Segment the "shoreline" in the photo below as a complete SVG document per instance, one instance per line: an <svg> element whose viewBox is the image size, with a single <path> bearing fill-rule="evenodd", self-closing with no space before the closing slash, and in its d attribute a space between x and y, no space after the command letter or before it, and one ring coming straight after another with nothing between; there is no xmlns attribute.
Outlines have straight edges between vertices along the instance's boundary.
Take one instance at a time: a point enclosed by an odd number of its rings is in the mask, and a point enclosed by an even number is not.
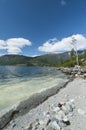
<svg viewBox="0 0 86 130"><path fill-rule="evenodd" d="M68 83L73 81L75 79L73 78L69 79L70 80L63 82L65 83L61 83L54 87L52 87L41 92L35 94L31 96L31 97L24 101L20 102L19 107L18 105L17 110L21 111L20 112L19 115L23 115L28 112L32 109L43 103L45 101L50 97L57 94L62 88L65 88Z"/></svg>
<svg viewBox="0 0 86 130"><path fill-rule="evenodd" d="M76 78L71 82L70 82L62 89L60 89L60 90L57 94L50 97L42 103L40 104L36 107L32 109L28 112L24 114L12 119L8 126L3 129L4 130L54 130L58 128L58 130L77 130L86 129L86 80L85 80L81 78ZM63 113L65 112L66 114ZM71 107L72 105L72 109ZM61 119L62 118L64 119Z"/></svg>
<svg viewBox="0 0 86 130"><path fill-rule="evenodd" d="M57 86L59 87L56 86L43 91L44 92L38 93L37 93L32 96L26 100L23 101L19 103L19 105L13 108L3 115L2 116L0 119L0 129L2 129L6 127L10 122L13 118L18 118L16 117L21 116L27 113L34 108L35 108L39 105L45 101L50 97L58 93L62 88L66 87L66 85L74 79L73 77L71 78L69 78L68 81L66 81L63 83L59 85Z"/></svg>

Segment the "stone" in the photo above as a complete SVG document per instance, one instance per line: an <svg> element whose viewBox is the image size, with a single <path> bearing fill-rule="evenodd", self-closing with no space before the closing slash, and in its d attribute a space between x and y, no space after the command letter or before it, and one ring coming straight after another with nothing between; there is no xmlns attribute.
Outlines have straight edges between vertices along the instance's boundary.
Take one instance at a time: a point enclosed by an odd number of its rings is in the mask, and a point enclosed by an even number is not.
<svg viewBox="0 0 86 130"><path fill-rule="evenodd" d="M51 119L48 119L46 125L48 126L51 121Z"/></svg>
<svg viewBox="0 0 86 130"><path fill-rule="evenodd" d="M63 104L62 109L66 115L70 112L68 110Z"/></svg>
<svg viewBox="0 0 86 130"><path fill-rule="evenodd" d="M44 112L43 115L47 117L50 117L50 112Z"/></svg>
<svg viewBox="0 0 86 130"><path fill-rule="evenodd" d="M73 109L75 108L74 99L71 99L69 102L69 103Z"/></svg>
<svg viewBox="0 0 86 130"><path fill-rule="evenodd" d="M59 123L58 123L61 128L68 126L64 123L63 122L63 121L59 121Z"/></svg>
<svg viewBox="0 0 86 130"><path fill-rule="evenodd" d="M86 79L86 73L84 73L84 79Z"/></svg>
<svg viewBox="0 0 86 130"><path fill-rule="evenodd" d="M56 116L55 114L55 118L59 120L62 120L65 116L65 115L64 111L60 110Z"/></svg>
<svg viewBox="0 0 86 130"><path fill-rule="evenodd" d="M59 125L58 125L56 121L54 121L50 123L50 126L56 130L60 130L61 129Z"/></svg>
<svg viewBox="0 0 86 130"><path fill-rule="evenodd" d="M52 117L51 122L56 121L58 124L59 120L54 117Z"/></svg>
<svg viewBox="0 0 86 130"><path fill-rule="evenodd" d="M78 114L84 115L86 112L86 111L83 110L79 108L78 110Z"/></svg>
<svg viewBox="0 0 86 130"><path fill-rule="evenodd" d="M45 125L40 125L37 127L35 127L35 130L46 130L45 127Z"/></svg>
<svg viewBox="0 0 86 130"><path fill-rule="evenodd" d="M70 113L71 112L73 112L73 110L75 107L74 100L72 98L71 100L65 103L66 104L62 106L62 110L64 111L66 115Z"/></svg>
<svg viewBox="0 0 86 130"><path fill-rule="evenodd" d="M53 127L49 126L48 127L47 125L46 130L55 130Z"/></svg>
<svg viewBox="0 0 86 130"><path fill-rule="evenodd" d="M59 104L58 102L58 107L61 108L62 106L63 104L64 106L64 102L60 102Z"/></svg>
<svg viewBox="0 0 86 130"><path fill-rule="evenodd" d="M67 129L69 130L67 126L70 125L70 120L69 122L68 116L70 119L70 117L73 112L74 107L75 109L74 99L69 100L71 101L63 102L58 103L60 104L55 104L54 108L53 106L51 111L51 108L50 111L45 112L43 113L45 118L42 120L37 119L26 127L27 128L23 130L67 130ZM78 109L79 113L81 113L83 112L79 112L81 111L79 110Z"/></svg>
<svg viewBox="0 0 86 130"><path fill-rule="evenodd" d="M68 118L66 117L68 116L65 116L62 121L64 123L67 125L70 125L70 122Z"/></svg>
<svg viewBox="0 0 86 130"><path fill-rule="evenodd" d="M39 125L41 125L46 124L46 123L49 119L45 120L39 120Z"/></svg>
<svg viewBox="0 0 86 130"><path fill-rule="evenodd" d="M58 107L56 107L52 110L55 112L59 112L60 110L60 108Z"/></svg>
<svg viewBox="0 0 86 130"><path fill-rule="evenodd" d="M32 130L32 128L33 128L31 124L29 125L28 125L23 129L26 130Z"/></svg>
<svg viewBox="0 0 86 130"><path fill-rule="evenodd" d="M13 129L16 125L17 124L13 124Z"/></svg>
<svg viewBox="0 0 86 130"><path fill-rule="evenodd" d="M73 108L70 102L67 102L65 106L68 112L72 112L73 110Z"/></svg>
<svg viewBox="0 0 86 130"><path fill-rule="evenodd" d="M38 127L39 123L38 121L33 121L33 122L27 125L24 129L25 130L35 130L35 127Z"/></svg>

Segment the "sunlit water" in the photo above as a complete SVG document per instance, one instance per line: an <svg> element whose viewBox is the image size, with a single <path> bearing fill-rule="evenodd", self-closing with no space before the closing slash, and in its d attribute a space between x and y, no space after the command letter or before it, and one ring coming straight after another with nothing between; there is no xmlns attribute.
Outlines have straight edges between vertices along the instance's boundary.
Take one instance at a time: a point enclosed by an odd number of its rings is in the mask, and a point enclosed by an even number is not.
<svg viewBox="0 0 86 130"><path fill-rule="evenodd" d="M62 73L55 68L45 67L26 67L10 66L0 66L0 112L5 109L6 109L19 102L28 98L35 93L37 93L44 90L57 85L61 83L66 81L67 79L67 77Z"/></svg>

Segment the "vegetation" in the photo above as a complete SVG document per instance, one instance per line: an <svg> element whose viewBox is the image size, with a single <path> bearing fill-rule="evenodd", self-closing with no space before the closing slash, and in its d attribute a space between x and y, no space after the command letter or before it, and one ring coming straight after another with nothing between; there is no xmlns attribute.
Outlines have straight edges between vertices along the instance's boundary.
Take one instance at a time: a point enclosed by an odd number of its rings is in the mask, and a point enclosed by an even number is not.
<svg viewBox="0 0 86 130"><path fill-rule="evenodd" d="M28 62L33 58L24 56L18 55L3 55L5 56L1 56L0 59L0 65L27 65L28 63Z"/></svg>
<svg viewBox="0 0 86 130"><path fill-rule="evenodd" d="M77 65L76 56L74 50L72 49L70 53L71 55L71 56L70 60L65 61L61 64L60 65L60 66L67 67L75 67L73 66ZM84 66L86 66L86 50L83 54L79 54L78 57L79 62L78 60L79 64L79 65Z"/></svg>
<svg viewBox="0 0 86 130"><path fill-rule="evenodd" d="M5 55L0 57L0 65L17 65L22 66L20 65L31 66L47 66L62 67L72 67L76 65L77 64L76 59L76 57L74 49L72 49L70 53L70 54L69 56L69 52L64 53L60 54L50 54L39 56L32 58L33 57L28 57L20 55ZM86 66L86 51L81 52L83 53L79 52L78 57L79 61L79 65Z"/></svg>

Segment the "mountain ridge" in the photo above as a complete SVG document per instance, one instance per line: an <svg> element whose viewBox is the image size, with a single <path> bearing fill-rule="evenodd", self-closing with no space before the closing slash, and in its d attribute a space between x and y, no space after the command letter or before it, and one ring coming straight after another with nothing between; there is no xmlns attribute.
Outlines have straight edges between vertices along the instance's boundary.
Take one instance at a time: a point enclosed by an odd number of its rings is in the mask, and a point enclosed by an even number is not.
<svg viewBox="0 0 86 130"><path fill-rule="evenodd" d="M21 65L26 66L58 66L56 67L62 66L66 66L64 65L69 66L74 66L72 65L76 64L76 56L73 56L72 58L71 52L63 52L65 53L54 54L56 53L52 54L47 54L33 57L21 55L12 55L14 54L10 55L4 55L0 56L0 65L14 65L23 66ZM79 61L81 65L82 63L83 60L85 65L86 54L86 50L82 50L84 51L78 51Z"/></svg>
<svg viewBox="0 0 86 130"><path fill-rule="evenodd" d="M68 53L62 53L58 54L47 54L34 57L32 57L21 55L12 55L14 54L10 55L4 55L0 56L0 65L29 65L27 66L32 65L36 66L39 65L43 65L41 66L46 65L52 65L57 63L62 60L66 60L70 58L69 57ZM64 58L63 56L64 54Z"/></svg>

